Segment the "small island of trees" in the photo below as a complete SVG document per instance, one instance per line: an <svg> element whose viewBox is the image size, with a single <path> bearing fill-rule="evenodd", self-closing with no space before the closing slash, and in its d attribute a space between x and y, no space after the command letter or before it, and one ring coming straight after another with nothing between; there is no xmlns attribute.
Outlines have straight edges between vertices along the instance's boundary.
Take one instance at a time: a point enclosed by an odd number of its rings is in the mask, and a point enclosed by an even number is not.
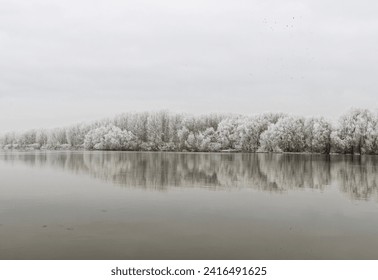
<svg viewBox="0 0 378 280"><path fill-rule="evenodd" d="M252 116L215 114L196 116L172 113L165 111L121 114L112 119L107 119L87 124L81 124L48 130L40 129L34 129L20 133L10 132L0 136L0 147L4 150L66 150L76 149L99 150L150 151L175 151L208 152L234 151L245 152L289 152L363 154L378 154L378 114L365 109L351 109L346 114L342 115L336 125L322 117L314 117L308 118L280 113L266 113Z"/></svg>

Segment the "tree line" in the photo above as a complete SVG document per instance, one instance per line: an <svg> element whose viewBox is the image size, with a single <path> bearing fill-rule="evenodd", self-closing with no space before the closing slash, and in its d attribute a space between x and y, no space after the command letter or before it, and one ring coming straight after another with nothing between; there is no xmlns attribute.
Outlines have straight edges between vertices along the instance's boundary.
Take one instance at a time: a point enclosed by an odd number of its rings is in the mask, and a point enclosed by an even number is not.
<svg viewBox="0 0 378 280"><path fill-rule="evenodd" d="M291 152L361 154L378 154L378 114L366 109L351 109L339 118L338 124L334 125L328 120L322 117L314 117L308 118L280 113L267 113L251 116L219 114L212 114L197 116L173 113L165 111L121 114L111 119L107 119L87 124L81 124L48 130L40 129L35 129L19 133L12 132L2 135L0 139L0 145L2 149L38 150L75 149L100 150L151 151L175 151L208 152L233 151L248 152Z"/></svg>

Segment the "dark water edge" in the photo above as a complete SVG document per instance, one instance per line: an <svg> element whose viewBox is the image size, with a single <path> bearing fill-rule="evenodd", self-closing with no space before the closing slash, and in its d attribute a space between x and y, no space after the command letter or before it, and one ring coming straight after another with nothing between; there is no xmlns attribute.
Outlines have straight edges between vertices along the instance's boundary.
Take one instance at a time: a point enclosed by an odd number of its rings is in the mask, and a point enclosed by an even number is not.
<svg viewBox="0 0 378 280"><path fill-rule="evenodd" d="M365 156L282 154L124 152L58 152L0 153L0 251L0 259L378 259L378 205L377 201L378 157Z"/></svg>

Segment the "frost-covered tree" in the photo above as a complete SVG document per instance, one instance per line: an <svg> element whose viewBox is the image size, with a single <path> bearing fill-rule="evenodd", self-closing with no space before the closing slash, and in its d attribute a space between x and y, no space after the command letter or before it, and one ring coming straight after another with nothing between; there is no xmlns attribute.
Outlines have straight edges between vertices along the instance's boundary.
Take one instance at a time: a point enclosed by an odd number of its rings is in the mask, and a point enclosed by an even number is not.
<svg viewBox="0 0 378 280"><path fill-rule="evenodd" d="M219 123L217 131L218 135L218 140L221 145L222 149L239 149L242 148L238 146L238 143L240 143L238 128L241 123L242 121L243 123L243 118L239 116L233 116L227 118L223 120Z"/></svg>
<svg viewBox="0 0 378 280"><path fill-rule="evenodd" d="M305 132L305 136L306 148L308 152L315 153L322 153L329 154L331 147L331 136L332 128L331 124L323 118L310 118L306 119L304 127Z"/></svg>
<svg viewBox="0 0 378 280"><path fill-rule="evenodd" d="M261 136L261 151L276 152L280 151L285 152L303 152L306 146L305 137L305 131L304 127L305 119L301 117L288 116L283 118L279 119L276 124L271 124L267 130Z"/></svg>
<svg viewBox="0 0 378 280"><path fill-rule="evenodd" d="M85 136L84 145L85 148L91 150L134 150L137 146L137 139L134 134L125 130L121 130L120 128L110 125L108 126L103 126L92 130Z"/></svg>
<svg viewBox="0 0 378 280"><path fill-rule="evenodd" d="M66 132L66 139L68 144L72 147L78 147L82 146L84 142L85 136L87 134L90 129L89 127L83 124L79 124L79 125L72 126L67 128L65 132Z"/></svg>
<svg viewBox="0 0 378 280"><path fill-rule="evenodd" d="M202 135L196 134L195 134L192 132L190 132L185 142L185 147L190 151L198 151L198 146L199 148L202 139Z"/></svg>
<svg viewBox="0 0 378 280"><path fill-rule="evenodd" d="M169 142L173 147L173 149L176 149L178 146L180 142L179 136L178 133L182 126L183 119L183 115L181 114L174 114L170 116L169 127Z"/></svg>
<svg viewBox="0 0 378 280"><path fill-rule="evenodd" d="M201 132L199 147L200 152L201 151L208 152L213 152L220 151L221 149L221 143L218 142L218 135L216 131L215 131L213 127L209 127L211 128L207 128L204 132Z"/></svg>
<svg viewBox="0 0 378 280"><path fill-rule="evenodd" d="M105 140L104 138L107 132L107 128L103 126L102 126L89 131L85 137L84 143L84 147L87 149L91 150L94 149L98 149L102 147Z"/></svg>
<svg viewBox="0 0 378 280"><path fill-rule="evenodd" d="M22 133L18 136L17 143L19 146L24 147L28 145L31 145L36 143L36 130L30 130L23 133Z"/></svg>
<svg viewBox="0 0 378 280"><path fill-rule="evenodd" d="M160 148L164 146L165 145L163 144L168 142L169 132L169 121L168 116L166 112L161 112L157 113L154 113L149 115L147 125L147 138L150 144L152 150L160 150Z"/></svg>
<svg viewBox="0 0 378 280"><path fill-rule="evenodd" d="M262 133L268 129L269 125L274 124L281 118L285 115L279 114L265 113L257 116L241 118L238 125L237 130L238 136L237 140L238 140L237 146L243 151L248 152L255 152L259 149L260 145L260 138Z"/></svg>
<svg viewBox="0 0 378 280"><path fill-rule="evenodd" d="M365 140L365 145L364 149L365 153L370 154L378 154L378 114L376 113L373 118L371 122L369 122L367 130L367 134Z"/></svg>
<svg viewBox="0 0 378 280"><path fill-rule="evenodd" d="M48 136L48 132L47 134L46 130L40 129L42 130L38 130L36 134L36 143L38 143L40 147L45 147L47 144Z"/></svg>
<svg viewBox="0 0 378 280"><path fill-rule="evenodd" d="M186 149L186 141L188 138L190 133L189 129L184 126L178 130L178 141L179 149L182 150Z"/></svg>
<svg viewBox="0 0 378 280"><path fill-rule="evenodd" d="M66 136L66 132L64 128L57 128L50 131L49 132L47 136L47 148L52 148L50 149L58 148L64 145L66 145L68 144Z"/></svg>
<svg viewBox="0 0 378 280"><path fill-rule="evenodd" d="M17 141L17 137L15 133L14 132L10 132L5 134L0 138L0 140L1 146L5 149L12 149L13 147L13 145L15 145Z"/></svg>
<svg viewBox="0 0 378 280"><path fill-rule="evenodd" d="M332 139L333 147L336 152L353 154L356 153L364 154L367 150L366 142L369 137L368 134L374 134L375 126L375 117L373 113L368 110L364 109L352 109L341 117L337 128L332 134Z"/></svg>

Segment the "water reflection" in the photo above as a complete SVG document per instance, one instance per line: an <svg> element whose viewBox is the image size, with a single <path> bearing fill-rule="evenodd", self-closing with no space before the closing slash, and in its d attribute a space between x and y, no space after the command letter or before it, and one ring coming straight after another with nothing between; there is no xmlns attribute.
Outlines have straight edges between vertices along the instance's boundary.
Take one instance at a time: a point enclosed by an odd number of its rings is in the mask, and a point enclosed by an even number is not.
<svg viewBox="0 0 378 280"><path fill-rule="evenodd" d="M35 167L53 167L79 174L88 174L93 177L123 186L159 190L166 190L172 187L205 187L213 189L240 188L252 188L266 191L277 192L304 188L323 189L329 185L334 184L338 186L340 190L349 194L352 198L361 199L367 199L377 194L378 170L378 157L371 156L315 155L283 154L234 154L162 153L118 152L54 152L50 153L6 153L0 155L0 160L9 163L22 163Z"/></svg>

